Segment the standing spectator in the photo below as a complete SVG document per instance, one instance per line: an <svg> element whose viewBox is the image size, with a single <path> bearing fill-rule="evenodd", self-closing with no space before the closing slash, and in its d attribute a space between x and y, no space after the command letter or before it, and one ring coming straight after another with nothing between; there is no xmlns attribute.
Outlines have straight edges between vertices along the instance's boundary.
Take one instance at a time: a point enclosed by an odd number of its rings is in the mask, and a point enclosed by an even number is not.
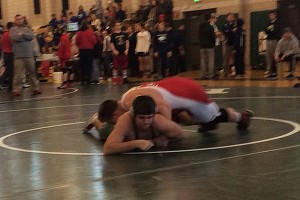
<svg viewBox="0 0 300 200"><path fill-rule="evenodd" d="M81 71L81 83L82 85L86 84L89 85L91 80L91 76L93 60L93 53L94 47L97 41L95 36L92 30L88 27L88 23L87 20L84 20L81 25L81 29L77 32L76 41L76 45L78 46L79 50L80 65Z"/></svg>
<svg viewBox="0 0 300 200"><path fill-rule="evenodd" d="M236 27L236 18L233 13L228 13L227 15L226 22L223 26L223 31L225 38L224 43L223 58L223 62L224 76L227 76L229 73L230 68L234 73L234 67L233 63L234 53L233 54L235 38L234 30Z"/></svg>
<svg viewBox="0 0 300 200"><path fill-rule="evenodd" d="M13 56L11 38L10 35L10 30L13 26L14 25L13 22L8 22L6 27L7 29L3 34L1 38L1 47L3 54L3 58L5 70L1 77L0 78L0 89L2 89L5 81L8 80L8 87L9 91L13 91L12 90L13 70L14 58Z"/></svg>
<svg viewBox="0 0 300 200"><path fill-rule="evenodd" d="M294 55L299 53L299 41L293 33L291 29L286 27L283 31L283 35L281 39L279 41L276 48L274 58L276 63L287 61L289 62L290 72L290 74L285 78L289 79L293 79L294 78L293 71L295 67L295 63L293 61L293 57ZM274 66L272 66L271 73L267 78L273 80L277 78L277 69L276 64L274 68Z"/></svg>
<svg viewBox="0 0 300 200"><path fill-rule="evenodd" d="M168 73L170 62L170 57L172 56L171 45L171 41L165 28L165 26L164 22L160 22L158 25L158 30L154 33L153 40L153 49L155 61L159 79L166 77Z"/></svg>
<svg viewBox="0 0 300 200"><path fill-rule="evenodd" d="M139 72L142 73L149 73L147 74L148 76L151 72L149 60L149 56L151 43L151 35L149 31L145 29L145 24L141 23L137 24L137 30L139 31L137 34L137 45L135 49L136 54L137 53L139 64Z"/></svg>
<svg viewBox="0 0 300 200"><path fill-rule="evenodd" d="M128 38L128 34L122 31L122 26L121 22L116 22L114 28L114 32L111 36L111 48L114 56L113 63L114 66L113 71L113 78L115 81L117 77L118 78L119 69L122 69L123 83L128 83L127 76L128 59L129 43Z"/></svg>
<svg viewBox="0 0 300 200"><path fill-rule="evenodd" d="M201 23L199 29L199 33L198 37L200 42L200 66L202 77L202 79L210 79L214 77L214 72L215 66L214 68L215 54L215 46L216 38L214 28L214 27L210 24L215 22L216 18L215 16L210 14L206 14L204 17L205 22Z"/></svg>
<svg viewBox="0 0 300 200"><path fill-rule="evenodd" d="M70 80L72 72L72 66L67 66L71 63L69 62L68 62L71 58L71 42L68 35L66 26L62 26L60 29L61 34L60 41L58 47L57 55L59 59L61 67L63 74L63 81L62 85L57 88L60 89L64 89L68 88L71 80Z"/></svg>
<svg viewBox="0 0 300 200"><path fill-rule="evenodd" d="M267 33L267 39L266 37L267 42L266 55L266 65L267 63L265 75L269 75L271 71L271 68L274 68L275 63L274 58L275 50L279 40L280 40L281 32L279 25L279 23L277 19L277 15L276 11L270 11L269 14L269 22L265 30L266 35Z"/></svg>
<svg viewBox="0 0 300 200"><path fill-rule="evenodd" d="M243 28L244 22L241 18L237 19L237 26L235 32L235 62L236 76L239 78L243 77L243 76L245 73L245 64L244 60L245 42L245 33Z"/></svg>
<svg viewBox="0 0 300 200"><path fill-rule="evenodd" d="M109 29L104 30L103 33L104 40L103 41L103 48L102 52L104 72L103 73L104 78L110 78L111 76L111 64L113 60L112 52L110 43L111 41L111 36L110 38L111 33L111 29L107 28Z"/></svg>
<svg viewBox="0 0 300 200"><path fill-rule="evenodd" d="M121 21L121 22L125 20L126 18L126 14L124 10L122 9L122 5L120 2L118 5L117 3L115 15L115 20L117 21Z"/></svg>
<svg viewBox="0 0 300 200"><path fill-rule="evenodd" d="M81 24L83 21L84 20L86 19L86 11L85 13L84 8L81 4L79 7L77 18L78 23Z"/></svg>
<svg viewBox="0 0 300 200"><path fill-rule="evenodd" d="M170 27L168 33L170 35L172 43L172 56L170 60L170 75L173 76L177 75L180 71L179 61L180 61L181 52L183 49L183 37L178 29L174 29L173 27Z"/></svg>
<svg viewBox="0 0 300 200"><path fill-rule="evenodd" d="M135 32L134 27L133 25L129 25L127 28L128 38L129 43L128 60L128 68L130 71L130 75L134 77L136 77L137 76L139 71L138 68L138 59L136 54L135 51L137 43L137 33Z"/></svg>
<svg viewBox="0 0 300 200"><path fill-rule="evenodd" d="M103 37L100 31L94 26L92 26L96 39L97 42L96 43L94 47L93 56L93 62L92 79L92 83L95 84L99 84L100 72L101 61L101 57L103 46Z"/></svg>
<svg viewBox="0 0 300 200"><path fill-rule="evenodd" d="M39 89L39 83L37 79L36 74L34 56L34 52L32 44L32 40L34 39L35 35L29 27L24 25L24 17L18 13L15 17L15 23L16 27L11 28L11 38L13 47L14 59L14 69L13 88L13 92L14 96L19 96L21 87L21 78L25 70L26 69L29 74L30 81L33 88L33 94L41 94L41 91Z"/></svg>

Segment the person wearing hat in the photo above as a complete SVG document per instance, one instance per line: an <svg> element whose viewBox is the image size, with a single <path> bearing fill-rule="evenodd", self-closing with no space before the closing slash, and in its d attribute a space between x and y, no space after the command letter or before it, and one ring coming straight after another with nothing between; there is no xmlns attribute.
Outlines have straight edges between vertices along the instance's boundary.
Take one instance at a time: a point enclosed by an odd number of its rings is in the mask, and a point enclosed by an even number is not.
<svg viewBox="0 0 300 200"><path fill-rule="evenodd" d="M181 140L183 136L183 130L179 125L157 113L156 105L154 101L150 96L142 95L135 98L129 111L122 115L117 122L113 130L107 139L104 145L103 150L105 155L113 154L117 154L130 151L136 150L147 151L153 147L165 147L171 142Z"/></svg>
<svg viewBox="0 0 300 200"><path fill-rule="evenodd" d="M293 79L294 77L293 72L295 65L294 67L293 59L294 55L299 53L299 41L293 33L291 29L288 27L283 30L283 34L277 45L275 52L274 59L276 63L287 61L289 62L289 66L290 68L289 70L290 74L285 78L289 79ZM272 67L271 71L272 73L267 78L272 80L277 79L277 69L276 65Z"/></svg>

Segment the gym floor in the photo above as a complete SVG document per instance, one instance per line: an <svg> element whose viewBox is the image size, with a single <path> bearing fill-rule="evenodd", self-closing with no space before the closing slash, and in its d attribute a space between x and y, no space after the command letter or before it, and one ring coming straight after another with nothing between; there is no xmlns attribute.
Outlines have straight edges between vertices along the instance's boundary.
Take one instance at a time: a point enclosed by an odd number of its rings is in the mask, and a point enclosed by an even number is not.
<svg viewBox="0 0 300 200"><path fill-rule="evenodd" d="M298 81L292 82L285 80L259 82L254 80L238 81L225 80L223 81L198 81L205 84L210 97L218 103L220 107L232 107L240 111L246 108L254 111L255 115L251 125L247 131L237 131L235 124L221 124L218 129L207 135L198 134L196 126L184 127L185 134L183 141L172 145L165 149L154 149L149 152L134 152L127 154L111 156L103 156L102 151L103 143L99 142L96 134L87 135L81 134L82 125L98 108L99 103L107 99L116 98L135 84L121 85L108 84L85 86L76 85L66 90L58 90L51 84L42 84L43 95L31 97L30 88L25 89L20 97L11 97L7 91L0 91L0 200L10 200L97 199L126 199L130 200L139 199L161 199L165 200L182 199L240 199L300 199L300 135L300 115L299 111L300 99L300 90L290 86Z"/></svg>

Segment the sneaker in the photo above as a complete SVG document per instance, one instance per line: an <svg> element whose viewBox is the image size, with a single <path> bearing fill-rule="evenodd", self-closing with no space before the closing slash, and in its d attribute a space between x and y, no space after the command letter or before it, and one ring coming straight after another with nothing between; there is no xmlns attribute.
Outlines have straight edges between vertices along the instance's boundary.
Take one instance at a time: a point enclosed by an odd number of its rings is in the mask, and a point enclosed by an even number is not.
<svg viewBox="0 0 300 200"><path fill-rule="evenodd" d="M270 71L268 70L264 72L264 75L270 75Z"/></svg>
<svg viewBox="0 0 300 200"><path fill-rule="evenodd" d="M30 85L26 83L23 83L22 86L23 88L27 88L31 86Z"/></svg>
<svg viewBox="0 0 300 200"><path fill-rule="evenodd" d="M35 90L31 93L34 95L39 95L43 93L41 91L37 89L38 90Z"/></svg>
<svg viewBox="0 0 300 200"><path fill-rule="evenodd" d="M65 84L60 85L62 86L57 87L57 89L65 89L69 88L69 84L65 83Z"/></svg>
<svg viewBox="0 0 300 200"><path fill-rule="evenodd" d="M246 110L242 112L241 113L241 121L237 123L237 128L240 130L244 130L248 128L250 124L250 119L254 116L254 112L250 110Z"/></svg>
<svg viewBox="0 0 300 200"><path fill-rule="evenodd" d="M216 129L217 128L217 124L213 122L207 122L209 123L202 124L200 128L198 128L198 132L201 133L208 132Z"/></svg>
<svg viewBox="0 0 300 200"><path fill-rule="evenodd" d="M289 75L285 77L285 78L289 80L293 80L294 79L294 75L293 74L289 74Z"/></svg>
<svg viewBox="0 0 300 200"><path fill-rule="evenodd" d="M93 123L98 117L98 113L95 113L92 117L88 119L88 120L84 125L82 130L82 134L86 134L94 127Z"/></svg>
<svg viewBox="0 0 300 200"><path fill-rule="evenodd" d="M0 85L0 90L3 90L9 87L7 86L2 85L1 87Z"/></svg>
<svg viewBox="0 0 300 200"><path fill-rule="evenodd" d="M276 80L277 78L277 74L273 74L275 73L268 75L266 78L266 79L271 80Z"/></svg>

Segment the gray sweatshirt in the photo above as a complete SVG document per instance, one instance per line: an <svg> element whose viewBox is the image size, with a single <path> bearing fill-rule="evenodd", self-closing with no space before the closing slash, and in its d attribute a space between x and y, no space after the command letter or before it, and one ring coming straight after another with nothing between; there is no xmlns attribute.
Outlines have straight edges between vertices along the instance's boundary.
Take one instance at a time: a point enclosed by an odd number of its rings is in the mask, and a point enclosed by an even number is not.
<svg viewBox="0 0 300 200"><path fill-rule="evenodd" d="M296 54L300 53L299 50L300 52L299 46L299 42L297 38L293 35L292 34L291 38L287 39L283 38L280 39L277 45L275 52L276 55L285 54L288 56L292 54Z"/></svg>
<svg viewBox="0 0 300 200"><path fill-rule="evenodd" d="M32 42L35 36L31 29L27 26L17 26L12 28L11 27L10 33L13 49L14 57L17 58L29 58L34 57L34 52Z"/></svg>

